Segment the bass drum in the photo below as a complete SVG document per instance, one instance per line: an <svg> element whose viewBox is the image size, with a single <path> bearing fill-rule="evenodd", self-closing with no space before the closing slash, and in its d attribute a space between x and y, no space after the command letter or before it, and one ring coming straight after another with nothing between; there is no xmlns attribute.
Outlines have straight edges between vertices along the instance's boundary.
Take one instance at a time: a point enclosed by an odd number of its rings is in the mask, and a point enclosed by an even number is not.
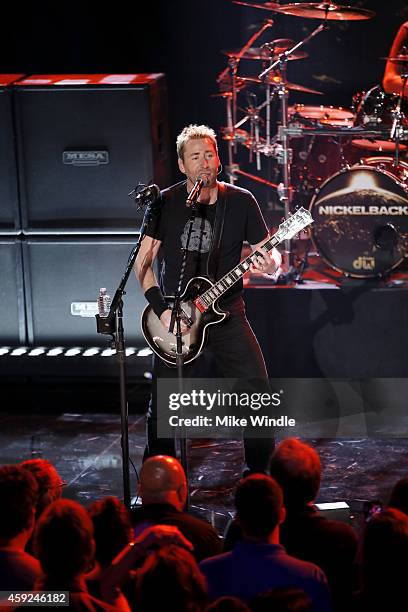
<svg viewBox="0 0 408 612"><path fill-rule="evenodd" d="M393 167L393 157L374 157L362 160L362 163L340 172L326 180L311 201L310 210L314 220L312 227L312 239L318 252L329 265L347 276L361 278L384 276L392 269L399 265L408 253L408 164L402 161L397 168Z"/></svg>

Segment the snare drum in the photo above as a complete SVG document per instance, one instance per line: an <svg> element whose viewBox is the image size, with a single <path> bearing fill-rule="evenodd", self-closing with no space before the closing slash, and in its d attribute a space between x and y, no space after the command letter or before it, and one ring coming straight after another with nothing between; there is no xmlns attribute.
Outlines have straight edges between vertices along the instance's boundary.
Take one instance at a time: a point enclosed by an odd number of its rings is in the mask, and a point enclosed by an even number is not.
<svg viewBox="0 0 408 612"><path fill-rule="evenodd" d="M313 106L301 104L296 104L293 106L289 107L289 120L292 121L297 120L301 123L303 122L310 125L311 122L317 125L321 124L336 127L352 126L354 115L350 110L341 107L327 106Z"/></svg>
<svg viewBox="0 0 408 612"><path fill-rule="evenodd" d="M326 180L311 201L310 208L314 221L312 228L312 238L317 250L330 266L348 276L360 278L383 276L402 262L408 252L408 164L402 161L396 169L393 165L393 158L386 157L378 158L363 159L363 163L338 173Z"/></svg>

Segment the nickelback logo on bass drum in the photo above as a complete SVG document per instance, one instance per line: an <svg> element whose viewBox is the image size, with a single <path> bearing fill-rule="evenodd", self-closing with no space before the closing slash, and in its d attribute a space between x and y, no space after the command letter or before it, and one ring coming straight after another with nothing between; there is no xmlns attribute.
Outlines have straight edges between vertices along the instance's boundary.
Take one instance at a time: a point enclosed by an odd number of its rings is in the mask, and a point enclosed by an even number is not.
<svg viewBox="0 0 408 612"><path fill-rule="evenodd" d="M372 158L364 159L361 165L357 165L338 173L326 180L311 201L310 210L315 221L312 230L312 238L318 251L329 265L347 275L361 278L383 276L400 263L408 252L408 166L402 161L397 169L392 163L392 158Z"/></svg>
<svg viewBox="0 0 408 612"><path fill-rule="evenodd" d="M352 206L319 206L318 213L320 215L378 215L397 216L408 215L408 205L404 206Z"/></svg>

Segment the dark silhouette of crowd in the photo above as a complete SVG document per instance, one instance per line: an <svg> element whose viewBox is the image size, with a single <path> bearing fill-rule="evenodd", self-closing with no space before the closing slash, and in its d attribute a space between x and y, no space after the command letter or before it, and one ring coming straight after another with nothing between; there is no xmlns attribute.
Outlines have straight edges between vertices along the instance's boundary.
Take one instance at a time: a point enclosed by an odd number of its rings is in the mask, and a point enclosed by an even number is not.
<svg viewBox="0 0 408 612"><path fill-rule="evenodd" d="M269 474L249 474L238 483L235 492L235 516L226 534L219 534L209 523L186 512L187 484L183 468L175 458L159 455L147 459L142 466L138 493L142 504L129 512L116 497L106 497L91 504L87 509L78 503L63 497L63 482L54 466L46 460L36 459L0 468L0 592L69 592L69 610L83 611L188 612L404 612L407 608L405 584L408 565L408 477L394 484L387 506L371 514L358 527L322 516L314 504L319 492L322 470L318 454L311 446L293 438L284 440L277 446L271 458ZM0 610L11 610L20 606L0 599Z"/></svg>

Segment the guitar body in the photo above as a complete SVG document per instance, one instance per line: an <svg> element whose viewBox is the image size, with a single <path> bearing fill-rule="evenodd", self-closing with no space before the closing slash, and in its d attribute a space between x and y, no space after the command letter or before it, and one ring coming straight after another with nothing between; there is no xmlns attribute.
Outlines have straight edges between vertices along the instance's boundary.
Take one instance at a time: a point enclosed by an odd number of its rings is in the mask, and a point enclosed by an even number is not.
<svg viewBox="0 0 408 612"><path fill-rule="evenodd" d="M204 347L209 326L220 323L227 317L228 313L219 309L215 302L209 309L202 313L192 301L212 287L213 283L204 277L195 277L189 281L181 297L181 307L185 314L192 320L192 324L182 337L183 364L188 364L195 360L199 355ZM175 335L165 330L161 322L149 304L143 311L141 321L142 332L151 349L170 367L176 367L176 351L177 347ZM171 309L174 303L174 297L166 296L165 298Z"/></svg>

